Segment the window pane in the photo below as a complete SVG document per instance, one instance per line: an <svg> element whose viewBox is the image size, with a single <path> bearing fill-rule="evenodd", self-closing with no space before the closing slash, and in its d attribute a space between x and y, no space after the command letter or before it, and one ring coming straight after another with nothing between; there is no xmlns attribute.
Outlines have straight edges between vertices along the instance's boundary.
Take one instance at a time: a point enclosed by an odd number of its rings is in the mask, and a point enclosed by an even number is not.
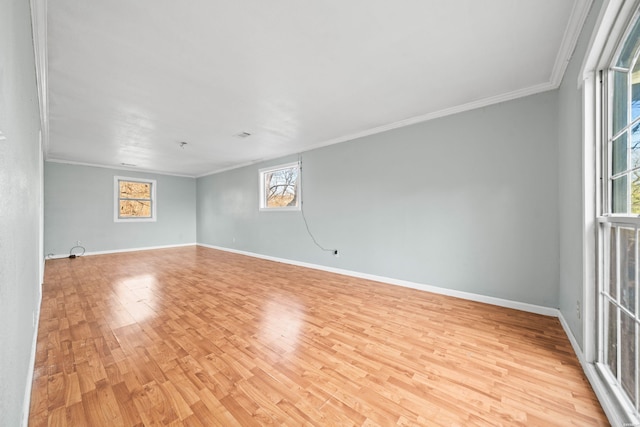
<svg viewBox="0 0 640 427"><path fill-rule="evenodd" d="M120 193L120 198L139 199L151 199L151 184L147 183L128 181L119 181Z"/></svg>
<svg viewBox="0 0 640 427"><path fill-rule="evenodd" d="M616 134L628 124L628 118L627 114L628 110L628 96L627 91L628 87L627 76L629 74L617 71L613 71L613 83L614 87L613 89L612 112L612 136Z"/></svg>
<svg viewBox="0 0 640 427"><path fill-rule="evenodd" d="M632 121L640 116L640 61L637 61L634 66L631 76L632 92L632 99L631 103L632 113Z"/></svg>
<svg viewBox="0 0 640 427"><path fill-rule="evenodd" d="M627 38L620 52L616 66L624 68L630 68L633 60L634 55L640 43L640 20L636 21Z"/></svg>
<svg viewBox="0 0 640 427"><path fill-rule="evenodd" d="M298 171L298 167L294 167L265 173L266 207L275 207L298 206L297 189Z"/></svg>
<svg viewBox="0 0 640 427"><path fill-rule="evenodd" d="M610 272L609 285L609 295L615 299L617 294L617 259L616 232L617 228L611 228L610 237L610 264L609 268Z"/></svg>
<svg viewBox="0 0 640 427"><path fill-rule="evenodd" d="M633 311L635 310L635 296L634 290L635 288L636 262L635 256L636 244L636 234L634 229L624 228L620 229L621 250L620 257L621 277L620 302L624 307Z"/></svg>
<svg viewBox="0 0 640 427"><path fill-rule="evenodd" d="M271 188L270 184L272 179L272 173L265 173L263 177L264 181L263 186L265 190L264 191L264 206L267 207L271 207L269 204L269 200Z"/></svg>
<svg viewBox="0 0 640 427"><path fill-rule="evenodd" d="M621 320L621 343L620 347L621 355L621 381L623 388L630 397L632 401L635 401L635 355L636 351L635 344L635 332L636 322L631 318L623 313Z"/></svg>
<svg viewBox="0 0 640 427"><path fill-rule="evenodd" d="M631 173L631 181L632 179L631 186L631 213L636 214L636 215L640 214L640 170Z"/></svg>
<svg viewBox="0 0 640 427"><path fill-rule="evenodd" d="M625 175L614 180L612 184L612 213L627 213L627 191L628 193L627 184L627 176Z"/></svg>
<svg viewBox="0 0 640 427"><path fill-rule="evenodd" d="M613 141L612 146L612 171L611 175L615 175L626 170L627 170L627 161L628 145L627 147L628 133L626 132Z"/></svg>
<svg viewBox="0 0 640 427"><path fill-rule="evenodd" d="M151 218L151 201L127 200L121 200L120 202L119 217L136 217Z"/></svg>
<svg viewBox="0 0 640 427"><path fill-rule="evenodd" d="M633 169L639 167L640 167L640 123L636 123L631 129L631 164L629 169Z"/></svg>
<svg viewBox="0 0 640 427"><path fill-rule="evenodd" d="M611 303L607 301L605 311L607 326L606 355L606 362L614 376L617 377L617 315L616 317L617 308Z"/></svg>

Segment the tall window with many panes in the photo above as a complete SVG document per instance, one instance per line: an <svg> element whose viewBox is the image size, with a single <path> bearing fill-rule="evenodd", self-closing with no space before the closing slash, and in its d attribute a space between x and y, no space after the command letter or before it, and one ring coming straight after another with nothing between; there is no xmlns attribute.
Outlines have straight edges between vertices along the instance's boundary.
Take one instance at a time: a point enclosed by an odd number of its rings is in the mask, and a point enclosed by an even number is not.
<svg viewBox="0 0 640 427"><path fill-rule="evenodd" d="M618 46L608 69L602 71L603 95L603 126L604 132L602 156L603 161L602 212L599 219L600 271L598 306L599 331L598 344L598 366L601 373L609 382L625 407L637 416L640 411L639 351L640 347L640 309L638 287L639 278L640 232L640 59L640 20L636 16Z"/></svg>

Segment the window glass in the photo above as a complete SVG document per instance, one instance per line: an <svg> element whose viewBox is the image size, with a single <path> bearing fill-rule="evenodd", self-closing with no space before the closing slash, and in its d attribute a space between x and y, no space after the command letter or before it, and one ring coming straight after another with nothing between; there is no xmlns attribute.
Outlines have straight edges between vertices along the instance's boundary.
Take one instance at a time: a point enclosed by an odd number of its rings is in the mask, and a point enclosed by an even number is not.
<svg viewBox="0 0 640 427"><path fill-rule="evenodd" d="M151 184L131 181L119 181L119 201L120 205L119 210L119 216L129 218L134 217L147 218L151 218Z"/></svg>
<svg viewBox="0 0 640 427"><path fill-rule="evenodd" d="M612 187L612 212L616 214L623 213L627 213L627 177L628 176L624 175L621 177L613 180Z"/></svg>
<svg viewBox="0 0 640 427"><path fill-rule="evenodd" d="M636 53L640 44L640 20L637 20L634 24L624 42L621 50L615 65L622 68L631 68L635 53Z"/></svg>
<svg viewBox="0 0 640 427"><path fill-rule="evenodd" d="M637 61L634 66L631 76L631 88L632 86L631 95L632 98L631 103L631 111L632 113L631 120L634 121L640 116L640 61Z"/></svg>
<svg viewBox="0 0 640 427"><path fill-rule="evenodd" d="M640 171L636 170L630 174L631 182L631 213L635 215L640 215Z"/></svg>
<svg viewBox="0 0 640 427"><path fill-rule="evenodd" d="M620 231L620 265L625 268L621 271L620 284L620 299L623 306L633 312L635 305L635 297L631 301L631 296L635 287L636 267L636 234L635 229L627 228L621 228Z"/></svg>
<svg viewBox="0 0 640 427"><path fill-rule="evenodd" d="M627 95L628 87L628 72L612 71L614 92L612 103L612 135L616 134L625 127L628 121L628 93Z"/></svg>
<svg viewBox="0 0 640 427"><path fill-rule="evenodd" d="M607 351L607 365L614 377L617 377L617 310L614 304L609 303L606 310L608 323L606 351Z"/></svg>
<svg viewBox="0 0 640 427"><path fill-rule="evenodd" d="M612 148L612 175L616 175L620 173L625 171L627 167L627 155L628 151L627 138L627 133L625 132L613 141Z"/></svg>
<svg viewBox="0 0 640 427"><path fill-rule="evenodd" d="M636 361L635 330L637 326L635 321L629 316L622 312L620 325L621 343L620 348L621 356L621 382L623 388L632 401L636 401L636 377L635 373L636 369Z"/></svg>

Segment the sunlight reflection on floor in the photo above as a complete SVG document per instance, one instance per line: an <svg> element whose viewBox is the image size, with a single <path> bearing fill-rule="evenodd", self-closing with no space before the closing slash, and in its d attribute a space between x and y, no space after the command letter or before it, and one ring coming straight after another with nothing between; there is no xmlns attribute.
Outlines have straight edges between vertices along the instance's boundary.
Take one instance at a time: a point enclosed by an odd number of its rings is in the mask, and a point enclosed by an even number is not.
<svg viewBox="0 0 640 427"><path fill-rule="evenodd" d="M299 299L290 295L276 295L264 304L264 310L262 319L258 333L258 337L262 339L270 346L276 346L288 351L294 351L299 344L298 339L305 315L304 306Z"/></svg>
<svg viewBox="0 0 640 427"><path fill-rule="evenodd" d="M158 282L154 274L143 274L138 276L128 277L116 283L114 288L115 296L125 309L133 318L137 322L141 322L154 315L157 309L158 299L156 292L158 291Z"/></svg>

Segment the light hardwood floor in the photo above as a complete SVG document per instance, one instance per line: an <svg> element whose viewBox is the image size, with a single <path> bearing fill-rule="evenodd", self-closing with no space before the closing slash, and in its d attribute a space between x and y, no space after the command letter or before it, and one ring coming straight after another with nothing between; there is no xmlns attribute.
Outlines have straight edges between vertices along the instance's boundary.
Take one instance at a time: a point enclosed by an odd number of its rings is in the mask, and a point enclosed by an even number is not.
<svg viewBox="0 0 640 427"><path fill-rule="evenodd" d="M180 248L47 261L30 414L30 426L106 426L179 425L196 426L269 425L402 425L485 425L564 426L609 425L557 319L198 247Z"/></svg>

